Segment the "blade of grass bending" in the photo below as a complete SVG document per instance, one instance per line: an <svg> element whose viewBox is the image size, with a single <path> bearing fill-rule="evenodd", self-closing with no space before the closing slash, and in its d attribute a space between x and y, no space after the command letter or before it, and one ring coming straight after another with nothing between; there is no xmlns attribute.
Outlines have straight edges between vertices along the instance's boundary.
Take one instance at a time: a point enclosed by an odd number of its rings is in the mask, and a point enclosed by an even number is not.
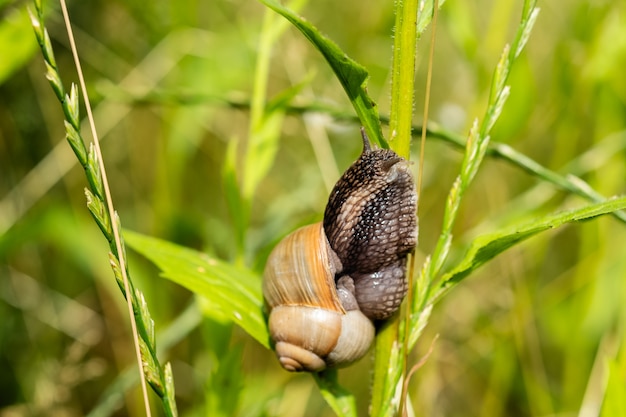
<svg viewBox="0 0 626 417"><path fill-rule="evenodd" d="M129 246L155 264L160 270L163 277L187 288L196 294L209 300L213 306L212 313L217 314L211 318L219 321L226 319L236 324L265 347L269 348L269 336L263 313L263 299L261 293L261 281L259 276L244 267L231 264L208 255L167 241L125 230L124 236Z"/></svg>
<svg viewBox="0 0 626 417"><path fill-rule="evenodd" d="M461 281L473 271L497 255L509 248L541 232L558 227L565 224L587 220L619 210L626 209L626 196L621 197L571 210L557 213L521 225L508 230L481 236L475 239L463 259L450 271L443 275L440 286L431 298L433 302L437 301L450 289Z"/></svg>
<svg viewBox="0 0 626 417"><path fill-rule="evenodd" d="M273 0L258 0L262 3L281 15L293 24L321 53L332 69L342 85L370 139L383 148L389 148L388 144L383 137L376 103L371 99L366 90L369 74L365 68L350 58L333 42L322 34L311 24L289 9Z"/></svg>
<svg viewBox="0 0 626 417"><path fill-rule="evenodd" d="M410 306L411 312L411 330L408 336L408 348L412 350L423 328L424 322L424 313L429 311L432 306L432 293L441 283L441 279L437 279L448 255L452 242L452 231L464 193L472 182L486 154L490 140L490 132L501 112L510 90L506 83L512 66L526 42L538 13L534 0L526 0L524 4L520 23L513 42L514 46L513 51L509 45L505 46L492 77L491 89L486 109L482 120L475 120L465 143L465 153L459 174L451 187L445 206L443 223L440 235L432 254L427 260L418 280L426 287Z"/></svg>
<svg viewBox="0 0 626 417"><path fill-rule="evenodd" d="M578 156L563 167L564 172L572 171L576 177L561 174L545 167L506 144L490 140L486 155L492 157L501 159L516 167L536 176L560 189L573 193L593 203L608 200L578 176L584 172L589 172L580 163L590 153L595 152L594 148L583 154ZM158 92L152 92L145 95L133 96L127 93L118 92L121 101L125 103L143 104L148 103L175 103L183 105L195 105L208 102L227 106L239 109L250 109L250 102L243 100L206 95L195 95ZM297 105L291 104L285 105L284 109L287 114L305 114L309 112L326 114L338 121L343 121L359 123L359 119L350 112L319 102L313 101L307 104ZM435 122L428 120L427 138L438 139L450 144L459 149L464 149L466 142L464 137L456 133L444 129ZM606 139L597 145L603 148L606 155L613 155L626 147L625 132L617 132L611 138L619 137L619 141ZM0 202L0 212L6 216L6 221L11 222L11 216L6 209L2 210L2 205L8 205L9 196L4 201ZM412 137L422 135L423 126L412 125ZM610 214L626 224L626 213L619 211ZM380 115L381 124L389 123L389 117L385 115ZM4 230L2 222L0 224L0 234ZM9 194L15 193L13 189Z"/></svg>
<svg viewBox="0 0 626 417"><path fill-rule="evenodd" d="M301 87L297 86L286 91L278 99L278 106L267 102L267 89L273 45L289 25L285 20L277 21L278 17L267 8L259 41L250 109L250 121L248 135L244 158L241 193L246 200L251 200L259 183L267 173L272 165L278 146L284 109L292 98L298 93ZM294 6L299 7L299 3Z"/></svg>
<svg viewBox="0 0 626 417"><path fill-rule="evenodd" d="M607 201L607 197L600 194L581 178L569 174L564 175L547 168L508 145L503 143L490 141L487 150L487 155L495 158L499 158L543 180L552 184L558 188L580 196L591 202L598 202ZM461 136L442 128L435 123L430 122L427 131L427 136L444 141L458 148L465 148L466 142ZM597 145L611 149L605 152L610 156L626 148L626 134L622 134L624 138L619 141L604 141ZM587 171L582 169L580 161L586 159L588 152L581 154L564 166L564 171L570 171L579 175ZM619 211L610 214L626 224L626 213ZM424 128L420 126L413 126L413 135L421 134ZM589 152L594 152L593 148Z"/></svg>
<svg viewBox="0 0 626 417"><path fill-rule="evenodd" d="M522 37L527 40L527 35L536 18L538 11L534 6L535 1L525 1L524 11L514 42L517 48L513 52L509 45L505 45L499 61L494 72L489 100L485 113L481 121L475 120L466 143L466 150L459 175L451 188L446 204L442 231L432 255L432 259L428 267L426 281L432 283L439 273L444 262L447 258L452 238L452 230L463 195L473 180L482 162L490 141L490 132L501 112L510 90L506 84L511 68L524 44L520 41Z"/></svg>

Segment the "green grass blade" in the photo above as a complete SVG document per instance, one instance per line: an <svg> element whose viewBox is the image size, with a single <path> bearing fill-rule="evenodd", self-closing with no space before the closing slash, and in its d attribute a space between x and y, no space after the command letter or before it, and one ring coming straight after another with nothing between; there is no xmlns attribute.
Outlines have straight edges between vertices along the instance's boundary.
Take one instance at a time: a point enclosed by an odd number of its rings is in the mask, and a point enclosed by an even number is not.
<svg viewBox="0 0 626 417"><path fill-rule="evenodd" d="M365 68L350 58L332 41L323 35L311 24L291 10L272 0L259 0L264 4L290 21L322 54L333 70L342 85L370 139L383 148L388 148L388 144L383 138L377 106L367 92L366 88L369 75Z"/></svg>
<svg viewBox="0 0 626 417"><path fill-rule="evenodd" d="M238 261L242 261L244 256L246 232L249 226L250 208L250 202L243 197L238 181L237 172L237 149L240 141L235 137L228 141L224 161L221 173L226 203L233 229L233 235L237 251Z"/></svg>
<svg viewBox="0 0 626 417"><path fill-rule="evenodd" d="M457 266L443 276L440 288L434 298L439 298L445 292L460 282L473 271L488 261L509 248L541 232L567 224L591 219L598 216L611 213L618 210L626 209L626 197L621 197L597 204L588 205L580 208L557 213L520 225L508 230L478 237L472 244L466 255Z"/></svg>
<svg viewBox="0 0 626 417"><path fill-rule="evenodd" d="M447 259L452 242L452 232L464 194L472 182L483 160L489 146L491 129L497 120L510 91L506 83L517 54L511 52L509 45L505 45L499 61L492 77L490 94L485 113L480 121L475 119L465 144L465 153L460 172L453 184L448 195L444 212L442 231L424 272L424 279L427 287L436 288L442 283L434 284L440 275L441 269ZM526 0L521 22L513 43L520 48L526 43L520 38L527 37L535 18L529 19L528 14L535 15L534 1ZM430 298L426 295L426 298L420 299L415 298L411 308L412 322L417 321L421 310ZM415 330L409 336L409 340L415 340ZM424 294L430 294L427 288Z"/></svg>
<svg viewBox="0 0 626 417"><path fill-rule="evenodd" d="M226 317L239 326L265 347L269 348L269 338L262 310L263 302L260 277L246 269L236 267L230 264L196 251L165 241L125 230L124 235L127 243L130 247L152 261L156 266L160 268L164 277L185 287L208 300L216 314L215 320L221 320Z"/></svg>
<svg viewBox="0 0 626 417"><path fill-rule="evenodd" d="M243 195L247 200L251 200L259 184L267 174L273 166L276 154L278 150L281 131L286 110L291 100L296 97L308 81L304 83L300 83L285 90L279 94L267 103L260 121L256 122L251 132L249 137L245 159L245 167L243 185Z"/></svg>
<svg viewBox="0 0 626 417"><path fill-rule="evenodd" d="M210 379L206 388L206 415L218 417L229 417L237 414L237 408L239 405L239 397L245 384L245 380L242 370L242 360L243 344L236 344L221 354L211 374Z"/></svg>
<svg viewBox="0 0 626 417"><path fill-rule="evenodd" d="M626 415L626 388L623 383L624 379L624 367L619 360L608 360L606 366L608 369L608 376L606 384L606 389L600 415L604 417L615 416L621 416Z"/></svg>
<svg viewBox="0 0 626 417"><path fill-rule="evenodd" d="M250 124L249 133L244 160L242 180L242 194L246 200L251 200L259 183L265 176L271 167L277 150L282 126L284 111L282 107L271 107L267 102L268 79L270 75L270 65L273 45L288 26L288 22L282 20L278 21L278 16L270 11L266 10L263 26L260 36L255 73L250 112ZM298 92L294 89L293 96Z"/></svg>
<svg viewBox="0 0 626 417"><path fill-rule="evenodd" d="M569 174L563 174L549 169L508 145L500 142L490 141L487 150L487 156L501 159L515 167L523 170L535 177L552 184L557 188L577 195L591 202L602 202L608 199L594 189L586 182L579 177L585 173L590 172L591 168L586 166L585 161L592 159L599 161L604 161L626 149L626 134L621 133L604 140L588 151L579 155L563 167L563 172L569 172ZM461 136L442 128L433 122L429 122L428 131L428 138L440 140L450 144L459 149L463 149L466 144L465 139ZM612 212L613 216L626 224L626 213L620 212ZM413 136L421 134L421 127L413 126Z"/></svg>

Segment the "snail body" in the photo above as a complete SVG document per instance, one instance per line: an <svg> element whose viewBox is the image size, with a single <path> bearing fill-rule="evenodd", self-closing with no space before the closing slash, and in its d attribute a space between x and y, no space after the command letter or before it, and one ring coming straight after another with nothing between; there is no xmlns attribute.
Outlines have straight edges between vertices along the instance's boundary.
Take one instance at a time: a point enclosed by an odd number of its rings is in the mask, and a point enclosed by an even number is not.
<svg viewBox="0 0 626 417"><path fill-rule="evenodd" d="M373 321L386 319L398 309L407 290L405 275L406 256L414 250L417 238L416 213L417 200L413 178L407 161L390 150L372 149L366 136L363 132L364 149L360 157L341 177L331 192L322 222L302 227L284 238L273 250L268 259L264 273L263 293L269 309L269 330L280 363L286 370L319 372L329 366L344 366L362 357L369 349L375 334Z"/></svg>

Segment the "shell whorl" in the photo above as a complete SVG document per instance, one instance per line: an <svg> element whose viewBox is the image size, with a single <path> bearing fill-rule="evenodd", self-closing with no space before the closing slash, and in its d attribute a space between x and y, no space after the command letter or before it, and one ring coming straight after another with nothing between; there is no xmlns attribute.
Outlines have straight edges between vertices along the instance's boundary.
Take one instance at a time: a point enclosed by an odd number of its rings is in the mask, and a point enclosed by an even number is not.
<svg viewBox="0 0 626 417"><path fill-rule="evenodd" d="M282 366L289 371L301 371L318 372L329 366L345 366L363 357L368 350L374 338L375 330L372 322L358 310L342 313L309 306L279 306L274 308L270 316L269 326L275 345L276 354Z"/></svg>
<svg viewBox="0 0 626 417"><path fill-rule="evenodd" d="M300 228L286 236L273 250L268 259L264 273L263 292L268 305L272 308L282 305L294 305L315 306L339 312L344 311L337 297L334 278L338 265L323 233L321 223L317 223Z"/></svg>

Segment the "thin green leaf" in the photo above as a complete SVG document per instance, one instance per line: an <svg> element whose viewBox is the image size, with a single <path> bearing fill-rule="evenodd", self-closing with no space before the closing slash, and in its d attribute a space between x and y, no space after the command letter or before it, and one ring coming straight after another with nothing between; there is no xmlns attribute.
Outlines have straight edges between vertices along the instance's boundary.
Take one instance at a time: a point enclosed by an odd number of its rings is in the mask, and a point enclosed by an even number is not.
<svg viewBox="0 0 626 417"><path fill-rule="evenodd" d="M454 268L443 276L442 283L438 295L455 285L472 272L486 262L507 249L543 231L561 226L565 224L585 220L626 208L626 197L621 197L597 204L588 205L577 209L561 212L532 221L507 231L490 234L478 237L473 243L462 261Z"/></svg>
<svg viewBox="0 0 626 417"><path fill-rule="evenodd" d="M241 369L242 363L243 344L238 344L231 347L219 357L214 369L210 376L210 381L207 385L207 406L206 415L218 417L229 417L237 414L236 412L239 405L239 398L244 385L245 378Z"/></svg>
<svg viewBox="0 0 626 417"><path fill-rule="evenodd" d="M621 416L626 415L626 387L624 384L624 380L626 373L623 366L619 360L609 360L606 365L609 374L607 379L604 398L602 406L602 411L600 415L605 417L614 416Z"/></svg>
<svg viewBox="0 0 626 417"><path fill-rule="evenodd" d="M279 146L279 141L285 113L284 110L276 110L266 114L261 123L250 136L249 138L245 164L244 178L242 194L247 201L251 200L259 184L267 174L274 164L274 160Z"/></svg>
<svg viewBox="0 0 626 417"><path fill-rule="evenodd" d="M197 294L205 298L214 306L220 320L225 315L263 345L269 348L269 337L262 310L263 302L260 277L246 269L237 267L207 255L169 242L125 230L124 236L128 245L151 261L161 269L163 276L187 288Z"/></svg>
<svg viewBox="0 0 626 417"><path fill-rule="evenodd" d="M237 149L239 140L233 137L228 143L224 160L224 164L221 172L226 201L233 226L235 242L237 249L237 253L242 257L245 247L245 235L248 227L250 203L242 197L238 181L236 163Z"/></svg>
<svg viewBox="0 0 626 417"><path fill-rule="evenodd" d="M257 58L251 102L249 134L245 149L244 163L242 167L241 184L241 193L248 202L252 199L260 181L264 178L271 166L278 146L284 111L274 112L268 109L266 104L272 49L276 41L288 26L288 22L279 19L277 15L266 9L258 46Z"/></svg>
<svg viewBox="0 0 626 417"><path fill-rule="evenodd" d="M369 75L365 68L350 58L332 41L323 35L311 24L291 10L272 0L259 0L264 4L287 19L320 51L331 67L342 85L370 139L383 148L389 147L383 137L376 103L371 99L366 90L367 82Z"/></svg>
<svg viewBox="0 0 626 417"><path fill-rule="evenodd" d="M301 93L303 89L309 87L313 79L313 72L306 75L300 82L280 92L269 101L266 106L266 113L271 113L275 111L281 111L286 113L291 109L293 99L297 97Z"/></svg>
<svg viewBox="0 0 626 417"><path fill-rule="evenodd" d="M427 0L419 3L420 10L417 19L416 27L419 34L423 33L432 20L433 14L434 0ZM445 0L439 0L438 3L439 8L441 8L445 2Z"/></svg>
<svg viewBox="0 0 626 417"><path fill-rule="evenodd" d="M267 104L263 117L254 128L248 140L246 155L244 166L249 167L245 171L245 177L243 183L243 194L247 200L251 200L260 182L267 174L273 165L278 148L282 123L288 107L292 99L297 96L300 92L310 81L308 78L306 81L291 87L283 91L275 97Z"/></svg>
<svg viewBox="0 0 626 417"><path fill-rule="evenodd" d="M175 388L171 363L167 362L163 367L164 371L165 385L166 390L165 401L168 401L175 415L177 415L177 408L175 400Z"/></svg>
<svg viewBox="0 0 626 417"><path fill-rule="evenodd" d="M617 154L626 148L626 135L621 133L614 137L610 137L571 161L563 168L563 172L571 172L566 175L550 170L508 145L503 143L490 141L487 148L487 155L502 159L510 164L552 184L556 187L584 198L592 202L599 202L606 201L606 198L581 179L571 174L581 175L591 170L585 163L593 153L595 161L605 161L613 155ZM463 137L444 129L429 121L428 134L429 138L441 140L450 144L460 149L466 147L466 142ZM622 212L613 212L613 216L626 223L626 214ZM421 134L420 128L414 127L414 135ZM598 155L603 155L600 159Z"/></svg>

